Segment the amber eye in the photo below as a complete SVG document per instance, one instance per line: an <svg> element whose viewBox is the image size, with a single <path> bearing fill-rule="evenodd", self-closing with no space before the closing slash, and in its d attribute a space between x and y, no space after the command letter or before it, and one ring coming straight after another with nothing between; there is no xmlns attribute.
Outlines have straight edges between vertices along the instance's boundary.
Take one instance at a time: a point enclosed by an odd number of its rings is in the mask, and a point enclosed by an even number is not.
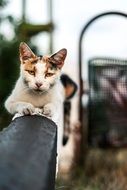
<svg viewBox="0 0 127 190"><path fill-rule="evenodd" d="M35 75L35 72L30 70L26 71L31 75Z"/></svg>
<svg viewBox="0 0 127 190"><path fill-rule="evenodd" d="M54 73L46 73L45 75L46 77L50 77L54 75Z"/></svg>

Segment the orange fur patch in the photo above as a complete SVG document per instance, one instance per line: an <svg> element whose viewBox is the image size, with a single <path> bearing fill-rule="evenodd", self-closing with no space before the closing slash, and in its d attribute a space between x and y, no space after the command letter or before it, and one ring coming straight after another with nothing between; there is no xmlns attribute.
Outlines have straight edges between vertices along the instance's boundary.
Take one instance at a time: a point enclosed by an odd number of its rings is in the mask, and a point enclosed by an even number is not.
<svg viewBox="0 0 127 190"><path fill-rule="evenodd" d="M38 61L41 61L39 62L44 63L44 61L42 60L38 60L41 58L37 57L36 58L32 58L27 60L23 62L24 66L25 71L26 70L35 71L35 66Z"/></svg>
<svg viewBox="0 0 127 190"><path fill-rule="evenodd" d="M27 60L25 63L24 68L25 70L34 71L35 71L35 66L31 61Z"/></svg>
<svg viewBox="0 0 127 190"><path fill-rule="evenodd" d="M31 58L27 60L23 61L24 66L24 70L28 71L32 71L36 72L36 64L38 61L42 63L42 64L46 63L46 69L45 74L46 76L49 72L51 76L54 74L55 74L55 70L57 69L52 69L56 67L52 67L54 66L49 62L49 57L47 56L42 57L41 61L40 59L41 58L36 56L35 58Z"/></svg>

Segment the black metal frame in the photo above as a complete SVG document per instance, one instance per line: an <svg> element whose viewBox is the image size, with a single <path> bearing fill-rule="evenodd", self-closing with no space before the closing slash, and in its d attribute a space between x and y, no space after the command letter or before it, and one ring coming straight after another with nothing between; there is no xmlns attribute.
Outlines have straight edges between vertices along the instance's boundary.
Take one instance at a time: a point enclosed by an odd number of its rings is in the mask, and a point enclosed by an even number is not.
<svg viewBox="0 0 127 190"><path fill-rule="evenodd" d="M127 14L125 13L114 11L109 11L111 12L106 12L99 14L88 21L81 31L79 39L78 53L79 65L79 84L80 88L79 93L79 110L80 110L79 114L79 118L82 123L82 115L83 113L82 102L81 98L82 100L83 90L83 86L82 71L82 55L83 53L82 48L82 44L84 35L87 31L89 28L94 22L95 21L102 17L107 16L113 16L111 15L121 16L127 18Z"/></svg>

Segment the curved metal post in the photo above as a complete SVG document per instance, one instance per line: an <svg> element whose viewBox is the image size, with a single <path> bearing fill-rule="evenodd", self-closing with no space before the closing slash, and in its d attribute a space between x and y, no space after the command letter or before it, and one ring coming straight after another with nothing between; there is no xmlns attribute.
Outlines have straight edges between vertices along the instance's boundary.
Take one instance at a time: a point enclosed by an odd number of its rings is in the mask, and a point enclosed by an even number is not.
<svg viewBox="0 0 127 190"><path fill-rule="evenodd" d="M82 44L84 35L87 31L88 29L94 22L95 21L101 17L108 16L112 15L121 16L125 18L127 18L127 14L120 12L114 11L110 11L112 12L106 12L98 15L89 20L85 26L83 28L80 34L79 41L78 53L79 59L79 75L80 87L80 91L79 106L79 111L80 109L79 118L81 122L82 120L82 102L81 102L83 91L83 87L82 72L82 52L83 54L82 49Z"/></svg>

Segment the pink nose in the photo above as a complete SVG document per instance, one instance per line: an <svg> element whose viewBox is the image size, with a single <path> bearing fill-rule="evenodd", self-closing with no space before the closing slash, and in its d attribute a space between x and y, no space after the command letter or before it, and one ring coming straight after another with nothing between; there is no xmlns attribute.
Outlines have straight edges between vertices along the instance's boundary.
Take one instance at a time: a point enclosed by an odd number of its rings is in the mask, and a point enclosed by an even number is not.
<svg viewBox="0 0 127 190"><path fill-rule="evenodd" d="M35 83L38 88L40 88L42 85L42 83L38 82Z"/></svg>

